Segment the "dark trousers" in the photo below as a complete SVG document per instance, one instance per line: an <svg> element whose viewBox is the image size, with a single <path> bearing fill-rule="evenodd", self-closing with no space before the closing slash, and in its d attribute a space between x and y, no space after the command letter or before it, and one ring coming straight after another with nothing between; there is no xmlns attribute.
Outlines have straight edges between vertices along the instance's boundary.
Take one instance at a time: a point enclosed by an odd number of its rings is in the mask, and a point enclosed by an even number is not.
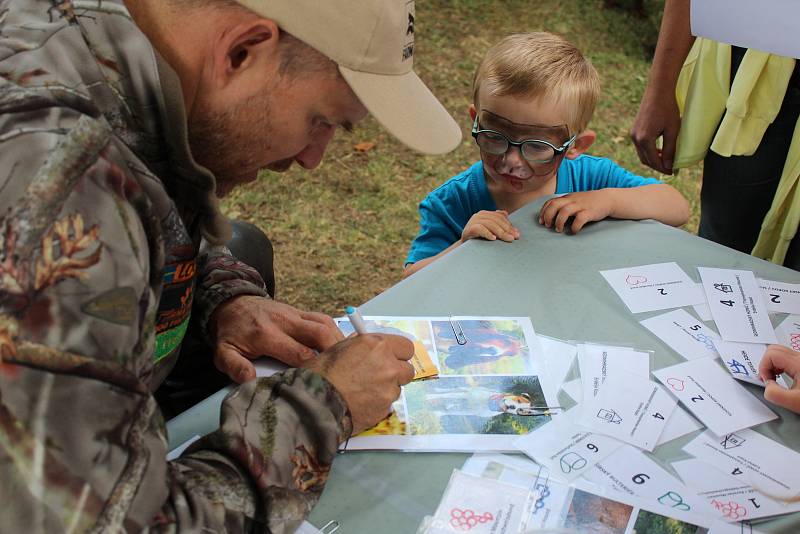
<svg viewBox="0 0 800 534"><path fill-rule="evenodd" d="M774 122L768 127L758 148L753 155L723 157L709 150L704 162L704 170L701 194L701 216L698 234L702 237L749 254L757 241L763 220L770 208L777 189L800 112L800 61L793 74L779 113ZM800 271L800 238L795 237L789 248L783 265ZM733 47L731 79L735 76L746 49Z"/></svg>
<svg viewBox="0 0 800 534"><path fill-rule="evenodd" d="M229 377L217 370L213 363L214 349L207 344L195 325L190 325L181 346L181 352L177 362L167 378L157 390L155 396L166 419L170 419L231 383ZM227 245L236 258L256 269L260 274L266 285L268 293L274 298L275 294L275 283L273 265L273 247L267 236L257 226L241 221L233 221L233 232L231 240Z"/></svg>

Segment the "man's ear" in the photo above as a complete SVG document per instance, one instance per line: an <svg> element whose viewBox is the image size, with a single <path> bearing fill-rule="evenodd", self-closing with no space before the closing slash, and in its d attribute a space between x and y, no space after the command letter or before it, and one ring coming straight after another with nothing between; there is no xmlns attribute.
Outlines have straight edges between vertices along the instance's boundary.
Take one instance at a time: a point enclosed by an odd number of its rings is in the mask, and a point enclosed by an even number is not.
<svg viewBox="0 0 800 534"><path fill-rule="evenodd" d="M260 76L264 76L264 70L251 68L257 65L261 67L271 62L277 65L280 59L279 38L280 33L277 25L274 21L253 16L238 21L220 36L214 48L214 64L215 82L223 87L244 73L254 75L257 70Z"/></svg>
<svg viewBox="0 0 800 534"><path fill-rule="evenodd" d="M577 136L575 140L567 151L566 156L569 159L574 159L587 151L593 144L596 140L597 136L596 132L592 130L585 130Z"/></svg>
<svg viewBox="0 0 800 534"><path fill-rule="evenodd" d="M470 104L469 109L468 107L471 122L474 122L475 118L477 115L477 110L474 104Z"/></svg>

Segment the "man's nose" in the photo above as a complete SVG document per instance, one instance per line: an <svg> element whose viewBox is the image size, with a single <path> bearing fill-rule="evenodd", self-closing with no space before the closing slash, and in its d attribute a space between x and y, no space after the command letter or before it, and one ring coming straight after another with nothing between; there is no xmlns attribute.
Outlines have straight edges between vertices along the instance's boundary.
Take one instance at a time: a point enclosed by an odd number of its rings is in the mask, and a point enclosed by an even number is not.
<svg viewBox="0 0 800 534"><path fill-rule="evenodd" d="M295 156L295 160L305 169L312 170L319 166L324 156L325 151L337 128L333 126L315 134L310 143L299 153Z"/></svg>

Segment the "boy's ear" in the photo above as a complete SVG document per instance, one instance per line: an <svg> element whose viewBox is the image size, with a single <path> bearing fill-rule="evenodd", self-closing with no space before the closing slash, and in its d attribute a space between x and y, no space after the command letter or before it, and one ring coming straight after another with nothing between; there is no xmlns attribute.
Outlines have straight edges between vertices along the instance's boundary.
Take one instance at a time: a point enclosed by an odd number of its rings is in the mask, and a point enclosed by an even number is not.
<svg viewBox="0 0 800 534"><path fill-rule="evenodd" d="M470 104L469 109L470 121L474 121L477 114L477 110L474 104Z"/></svg>
<svg viewBox="0 0 800 534"><path fill-rule="evenodd" d="M586 130L578 135L573 143L567 151L566 157L570 159L574 159L587 151L593 144L597 138L597 134L592 130Z"/></svg>

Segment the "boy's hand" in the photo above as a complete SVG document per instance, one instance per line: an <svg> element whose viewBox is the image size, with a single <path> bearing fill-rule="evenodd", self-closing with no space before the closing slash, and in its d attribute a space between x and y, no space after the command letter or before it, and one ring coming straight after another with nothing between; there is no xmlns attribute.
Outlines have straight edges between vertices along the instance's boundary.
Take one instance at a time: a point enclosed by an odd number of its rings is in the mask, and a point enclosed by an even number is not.
<svg viewBox="0 0 800 534"><path fill-rule="evenodd" d="M461 241L465 242L470 239L481 238L492 241L498 238L507 242L512 242L520 237L519 231L512 225L508 219L508 214L505 210L491 211L482 210L471 217L464 229L462 233Z"/></svg>
<svg viewBox="0 0 800 534"><path fill-rule="evenodd" d="M544 225L548 228L553 228L557 232L563 232L569 217L575 217L570 228L571 234L577 234L588 222L601 220L611 215L614 207L613 194L609 189L574 193L548 200L541 209L539 217L539 223Z"/></svg>
<svg viewBox="0 0 800 534"><path fill-rule="evenodd" d="M770 345L761 360L759 368L759 375L766 385L764 397L770 402L800 414L800 375L800 353L781 345ZM775 378L782 373L788 374L794 381L792 388L786 389L776 383Z"/></svg>

